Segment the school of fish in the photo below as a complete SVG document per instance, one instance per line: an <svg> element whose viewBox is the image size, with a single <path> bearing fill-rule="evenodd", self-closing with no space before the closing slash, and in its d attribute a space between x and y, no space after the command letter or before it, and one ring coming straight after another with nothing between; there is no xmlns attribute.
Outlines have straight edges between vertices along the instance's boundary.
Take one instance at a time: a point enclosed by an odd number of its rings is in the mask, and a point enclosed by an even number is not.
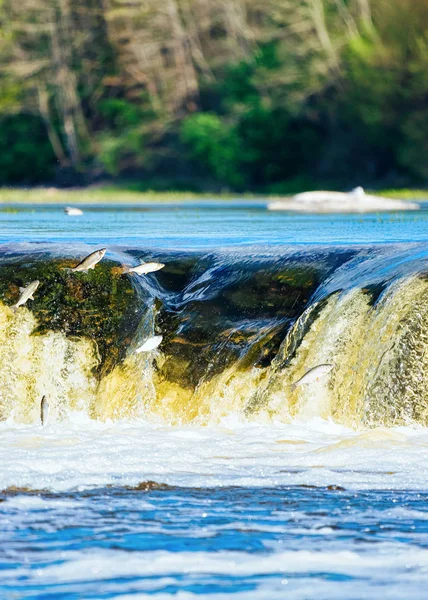
<svg viewBox="0 0 428 600"><path fill-rule="evenodd" d="M95 269L96 265L100 262L105 255L107 250L106 248L102 248L91 253L85 257L74 267L68 270L72 272L87 272L91 269ZM20 289L21 294L17 302L10 307L14 312L21 306L25 305L28 300L34 300L34 295L40 284L40 280L35 280L26 286ZM164 263L152 262L139 264L135 267L124 267L123 272L125 273L141 275L155 272L165 267ZM148 338L140 347L135 350L135 353L149 352L158 348L162 341L163 336L159 335ZM47 398L44 394L40 402L40 421L43 427L48 424L49 414L49 403ZM84 214L80 209L69 207L65 207L65 213L70 216L78 216Z"/></svg>
<svg viewBox="0 0 428 600"><path fill-rule="evenodd" d="M315 382L329 373L335 366L330 363L316 365L308 370L296 381L290 387L292 393L297 387ZM72 272L87 272L91 269L95 269L96 265L102 260L106 253L107 249L103 248L91 253L85 257L74 267L69 270ZM162 263L156 262L146 262L133 267L123 266L123 273L142 275L158 271L166 266ZM34 300L34 295L40 284L39 280L35 280L26 287L20 289L21 294L18 300L11 308L15 311L29 300ZM136 355L143 352L151 352L159 347L163 339L163 335L157 335L146 339L144 343L135 350ZM47 424L49 415L49 403L45 395L41 398L40 411L40 419L43 426ZM66 213L70 214L67 206Z"/></svg>

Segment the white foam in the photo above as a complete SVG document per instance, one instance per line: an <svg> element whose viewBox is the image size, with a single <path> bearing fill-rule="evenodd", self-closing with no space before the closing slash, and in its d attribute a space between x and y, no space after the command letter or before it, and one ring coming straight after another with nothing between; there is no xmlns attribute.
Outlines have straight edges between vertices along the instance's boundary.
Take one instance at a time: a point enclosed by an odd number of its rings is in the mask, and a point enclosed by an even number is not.
<svg viewBox="0 0 428 600"><path fill-rule="evenodd" d="M39 579L43 580L67 582L78 581L135 576L155 576L183 574L189 575L194 574L232 575L240 577L281 573L295 574L320 572L324 570L356 577L369 575L385 568L389 572L428 568L428 550L420 549L410 549L406 545L400 550L400 544L383 544L383 548L373 552L362 554L346 550L334 552L289 551L263 555L243 552L172 552L164 551L132 553L121 551L62 552L61 557L64 563L50 565L40 570ZM428 583L428 571L423 575ZM5 578L9 575L8 571L4 571ZM25 566L22 570L24 576Z"/></svg>
<svg viewBox="0 0 428 600"><path fill-rule="evenodd" d="M307 485L337 485L354 489L428 489L425 467L428 461L428 429L401 428L376 430L364 433L352 431L328 421L317 419L310 423L276 424L262 425L231 418L218 427L200 427L194 426L166 427L140 422L101 423L74 413L69 421L53 424L46 427L15 425L10 421L0 424L0 490L12 486L61 491L108 485L133 485L149 480L181 486L204 487L236 485L250 486Z"/></svg>
<svg viewBox="0 0 428 600"><path fill-rule="evenodd" d="M39 496L19 495L6 498L5 504L9 510L15 508L21 510L29 510L33 511L59 509L71 509L75 508L76 504L75 500L70 500L55 498L44 499Z"/></svg>
<svg viewBox="0 0 428 600"><path fill-rule="evenodd" d="M3 582L19 577L21 581L32 580L39 586L60 584L67 585L69 590L78 590L80 585L89 585L94 590L102 583L103 591L124 591L125 595L115 595L114 598L126 598L127 580L134 578L132 587L143 594L131 597L145 598L145 592L154 592L167 587L184 587L203 577L205 581L214 581L220 577L232 577L251 582L253 589L250 593L245 591L232 595L240 600L284 597L284 591L291 598L313 598L316 591L316 598L356 598L377 597L369 594L382 587L382 598L399 598L397 586L403 591L405 586L407 598L415 598L428 583L428 550L416 548L410 549L399 544L381 543L375 550L363 553L352 551L286 551L263 555L244 552L174 552L162 551L130 553L118 550L65 551L60 554L61 562L38 567L34 572L29 565L23 564L15 569L5 569L2 574ZM182 591L173 597L180 598L193 598L193 593ZM156 594L156 598L170 598L172 593ZM231 595L209 593L215 598L227 598ZM320 574L330 573L333 577L330 581Z"/></svg>

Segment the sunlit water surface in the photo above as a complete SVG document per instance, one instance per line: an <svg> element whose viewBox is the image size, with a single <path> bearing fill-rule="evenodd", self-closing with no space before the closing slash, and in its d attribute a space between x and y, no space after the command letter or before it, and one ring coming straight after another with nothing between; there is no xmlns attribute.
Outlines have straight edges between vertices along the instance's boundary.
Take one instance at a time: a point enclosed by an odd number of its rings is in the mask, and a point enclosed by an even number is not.
<svg viewBox="0 0 428 600"><path fill-rule="evenodd" d="M65 214L62 206L48 205L3 205L0 209L0 240L17 242L46 241L64 242L68 240L95 243L133 244L139 243L149 247L194 249L208 247L261 244L276 245L295 243L340 244L425 241L428 218L428 202L421 202L422 210L418 211L358 214L309 215L266 210L266 203L261 201L206 201L181 204L154 204L115 206L88 205L84 207L84 217L70 217Z"/></svg>
<svg viewBox="0 0 428 600"><path fill-rule="evenodd" d="M230 414L214 426L176 425L153 421L99 422L77 413L70 413L65 420L46 426L17 424L12 417L0 425L0 598L65 599L144 598L295 599L425 598L428 584L428 430L418 426L354 430L327 420L312 418L291 423L249 421L241 414ZM206 206L194 205L133 208L89 207L82 218L65 217L61 207L4 207L0 211L0 236L5 249L36 242L78 244L192 250L246 245L248 256L261 251L273 254L286 244L378 244L407 242L400 246L400 262L427 256L427 211L350 216L317 216L268 213L261 202L227 206L212 204Z"/></svg>

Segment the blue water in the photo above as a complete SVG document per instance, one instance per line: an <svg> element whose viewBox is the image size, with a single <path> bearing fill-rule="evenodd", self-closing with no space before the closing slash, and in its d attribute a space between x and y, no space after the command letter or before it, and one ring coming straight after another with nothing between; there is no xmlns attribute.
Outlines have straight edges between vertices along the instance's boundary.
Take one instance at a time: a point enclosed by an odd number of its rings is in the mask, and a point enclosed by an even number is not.
<svg viewBox="0 0 428 600"><path fill-rule="evenodd" d="M215 473L216 485L193 485L196 467L184 456L166 427L159 434L162 444L153 443L147 456L133 441L126 429L109 432L105 439L96 426L85 424L86 443L97 450L91 458L78 438L79 422L64 440L59 428L47 436L41 428L31 429L23 441L25 426L7 429L17 485L0 493L0 599L27 599L49 600L175 598L182 600L211 597L225 600L325 599L426 598L428 582L428 485L421 485L428 442L427 433L422 427L420 440L402 449L393 442L375 443L367 457L367 486L363 467L353 468L342 453L319 454L319 449L340 442L342 433L331 423L332 436L306 452L311 481L315 481L329 459L329 485L284 485L282 477L299 478L300 467L281 473L280 454L261 436L257 441L241 432L242 457L234 455L227 438L237 433L227 422L206 446L190 435L187 450L198 465L198 476L210 482L213 461L225 460ZM400 274L412 262L425 265L428 254L428 202L420 211L361 215L300 215L267 211L263 202L221 203L211 202L207 204L123 206L86 206L82 217L67 217L62 206L0 206L0 240L6 253L15 248L32 250L39 243L62 247L66 256L84 243L116 248L127 247L156 251L240 248L251 261L262 249L275 255L291 245L364 245L364 251L353 260L370 265L371 281L384 280L389 268ZM139 490L124 486L120 479L121 467L125 473L127 460L139 460L142 482L155 456L158 472L151 473L151 478L162 484L164 472L180 478L181 486L144 486ZM94 483L93 470L99 468L101 480L110 460L120 466L110 486ZM409 473L404 490L396 481L387 484L395 466ZM38 489L39 470L51 476L52 489ZM245 478L250 464L256 485L233 484ZM346 475L349 486L336 485L335 471ZM70 446L78 457L72 467L66 461ZM1 471L5 471L10 452L4 447ZM87 461L91 463L91 482L86 486ZM382 487L370 483L379 471ZM344 268L342 288L346 287L348 271ZM388 254L390 245L399 243L399 249ZM177 430L186 443L186 431ZM414 472L420 474L412 488ZM66 485L72 477L80 483ZM224 475L224 487L217 485Z"/></svg>
<svg viewBox="0 0 428 600"><path fill-rule="evenodd" d="M137 491L122 488L93 490L85 493L41 494L33 504L18 503L24 496L9 496L0 507L0 515L3 524L0 535L0 567L4 572L0 580L1 598L60 598L70 600L85 598L132 598L161 596L185 598L211 596L225 598L235 596L262 598L297 597L302 598L375 598L382 591L383 597L394 597L400 586L406 586L405 598L423 597L422 585L426 585L428 574L419 562L428 550L428 507L426 494L383 491L356 493L334 488L277 487L273 488L227 488L213 489L171 488L163 490ZM393 552L403 558L393 569L389 560ZM414 549L414 556L402 556L405 547ZM413 581L408 576L417 572L421 582ZM375 569L380 555L383 568ZM69 569L60 569L66 558Z"/></svg>
<svg viewBox="0 0 428 600"><path fill-rule="evenodd" d="M428 238L428 203L421 203L422 209L417 211L365 214L359 215L301 215L287 212L267 211L265 203L257 202L228 203L224 201L205 203L148 205L94 206L88 205L82 217L70 217L64 214L62 206L48 205L27 206L23 205L9 205L0 207L0 241L9 242L53 241L57 242L76 241L88 241L101 244L141 244L148 247L189 249L236 245L277 245L294 243L311 244L347 244L422 241Z"/></svg>

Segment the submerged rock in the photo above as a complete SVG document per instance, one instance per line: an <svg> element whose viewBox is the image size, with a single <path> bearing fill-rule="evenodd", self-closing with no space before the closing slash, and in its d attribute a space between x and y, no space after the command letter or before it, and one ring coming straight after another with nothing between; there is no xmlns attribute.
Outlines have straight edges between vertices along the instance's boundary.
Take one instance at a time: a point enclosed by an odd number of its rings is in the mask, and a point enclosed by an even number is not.
<svg viewBox="0 0 428 600"><path fill-rule="evenodd" d="M313 191L298 194L289 198L270 202L267 206L268 210L281 210L305 213L359 213L404 210L419 210L419 204L411 202L366 194L362 187L358 187L349 192L321 191Z"/></svg>

